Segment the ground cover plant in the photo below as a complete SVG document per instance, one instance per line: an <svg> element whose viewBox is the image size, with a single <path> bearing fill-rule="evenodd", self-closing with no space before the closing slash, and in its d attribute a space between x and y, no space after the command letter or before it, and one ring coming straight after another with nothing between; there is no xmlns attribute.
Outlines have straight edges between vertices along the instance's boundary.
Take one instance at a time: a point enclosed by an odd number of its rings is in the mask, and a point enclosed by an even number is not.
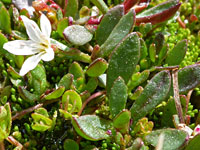
<svg viewBox="0 0 200 150"><path fill-rule="evenodd" d="M199 33L200 5L198 0L191 0L187 1L181 0L100 0L32 0L28 1L18 0L0 0L0 126L0 150L108 150L175 150L179 149L186 150L198 150L200 146L200 105L199 100L200 92L199 88L200 82L200 48Z"/></svg>

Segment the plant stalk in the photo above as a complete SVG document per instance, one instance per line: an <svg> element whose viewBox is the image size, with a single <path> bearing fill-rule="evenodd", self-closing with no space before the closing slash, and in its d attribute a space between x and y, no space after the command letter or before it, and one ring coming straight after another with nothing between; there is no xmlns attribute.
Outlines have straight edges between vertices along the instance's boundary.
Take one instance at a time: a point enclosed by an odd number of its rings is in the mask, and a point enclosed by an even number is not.
<svg viewBox="0 0 200 150"><path fill-rule="evenodd" d="M183 115L182 107L181 105L179 93L178 80L178 69L173 69L175 70L172 70L173 86L174 96L175 104L179 119L180 123L185 123Z"/></svg>

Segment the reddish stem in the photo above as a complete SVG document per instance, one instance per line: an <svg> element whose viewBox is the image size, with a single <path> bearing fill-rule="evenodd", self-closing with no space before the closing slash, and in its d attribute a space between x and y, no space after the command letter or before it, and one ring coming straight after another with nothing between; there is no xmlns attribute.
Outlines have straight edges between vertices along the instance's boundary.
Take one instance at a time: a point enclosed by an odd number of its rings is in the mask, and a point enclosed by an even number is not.
<svg viewBox="0 0 200 150"><path fill-rule="evenodd" d="M17 112L12 118L13 121L20 118L25 115L32 112L33 111L43 106L43 104L37 104L37 105L24 110L20 112Z"/></svg>
<svg viewBox="0 0 200 150"><path fill-rule="evenodd" d="M24 146L13 137L12 136L8 136L8 138L6 140L11 143L11 144L17 146L15 147L19 147L23 149L24 150L26 150L22 147Z"/></svg>
<svg viewBox="0 0 200 150"><path fill-rule="evenodd" d="M173 86L174 96L175 104L179 119L180 123L185 123L183 115L182 107L181 105L179 93L178 80L178 69L173 69L175 70L172 70Z"/></svg>
<svg viewBox="0 0 200 150"><path fill-rule="evenodd" d="M37 109L45 105L47 105L58 101L60 99L54 99L56 100L47 101L43 103L35 105L35 106L28 108L20 112L17 112L12 118L13 121L20 118L25 115L32 112Z"/></svg>
<svg viewBox="0 0 200 150"><path fill-rule="evenodd" d="M184 22L182 21L180 17L178 17L177 20L179 24L182 28L186 28L186 26Z"/></svg>
<svg viewBox="0 0 200 150"><path fill-rule="evenodd" d="M0 144L0 150L5 150L4 141L1 141Z"/></svg>
<svg viewBox="0 0 200 150"><path fill-rule="evenodd" d="M102 91L95 93L88 98L83 104L81 109L78 113L78 117L79 116L83 113L82 112L88 103L92 100L106 93L106 91Z"/></svg>

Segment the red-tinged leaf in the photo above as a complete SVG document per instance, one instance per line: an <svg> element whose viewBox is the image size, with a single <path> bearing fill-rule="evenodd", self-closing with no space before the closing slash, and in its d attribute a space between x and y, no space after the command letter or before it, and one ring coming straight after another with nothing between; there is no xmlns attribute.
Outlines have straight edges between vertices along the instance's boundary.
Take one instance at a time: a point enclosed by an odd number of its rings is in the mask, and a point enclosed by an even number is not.
<svg viewBox="0 0 200 150"><path fill-rule="evenodd" d="M139 0L125 0L123 4L124 4L124 9L126 14L130 8L134 6L134 5L138 3Z"/></svg>
<svg viewBox="0 0 200 150"><path fill-rule="evenodd" d="M142 11L143 10L148 7L148 3L143 3L140 5L136 5L134 8L136 13L138 13Z"/></svg>
<svg viewBox="0 0 200 150"><path fill-rule="evenodd" d="M167 20L173 16L179 8L181 4L180 2L179 4L179 0L170 0L172 1L168 1L160 4L148 10L143 12L136 16L136 24L139 25L141 23L149 23L149 22L153 24L155 24L163 22Z"/></svg>
<svg viewBox="0 0 200 150"><path fill-rule="evenodd" d="M152 0L140 0L139 3L139 4L142 3L148 3Z"/></svg>

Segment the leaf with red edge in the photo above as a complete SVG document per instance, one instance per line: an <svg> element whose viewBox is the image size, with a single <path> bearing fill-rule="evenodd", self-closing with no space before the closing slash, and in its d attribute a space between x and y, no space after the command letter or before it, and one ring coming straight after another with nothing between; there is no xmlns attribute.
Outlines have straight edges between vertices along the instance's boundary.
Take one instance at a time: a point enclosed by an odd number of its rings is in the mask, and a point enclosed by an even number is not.
<svg viewBox="0 0 200 150"><path fill-rule="evenodd" d="M139 0L125 0L123 4L124 6L125 13L127 13L129 9L133 7L133 6L139 2Z"/></svg>
<svg viewBox="0 0 200 150"><path fill-rule="evenodd" d="M179 1L180 0L171 0L160 4L145 11L141 13L136 16L136 24L139 25L141 23L146 23L151 22L149 23L155 24L163 22L167 20L173 16L179 8L181 4Z"/></svg>

